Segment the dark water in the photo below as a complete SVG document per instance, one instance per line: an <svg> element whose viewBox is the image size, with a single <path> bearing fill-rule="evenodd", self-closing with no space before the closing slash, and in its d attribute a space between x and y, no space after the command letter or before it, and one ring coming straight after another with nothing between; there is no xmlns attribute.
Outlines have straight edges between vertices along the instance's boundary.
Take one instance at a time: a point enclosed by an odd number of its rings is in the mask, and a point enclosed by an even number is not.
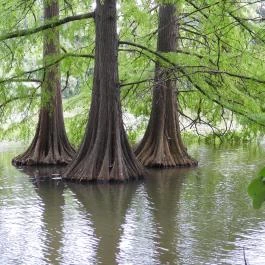
<svg viewBox="0 0 265 265"><path fill-rule="evenodd" d="M223 147L217 148L202 146L195 146L189 150L200 162L199 169L152 171L143 183L132 183L124 185L86 185L62 183L55 174L52 181L46 181L35 176L39 175L46 176L53 173L42 171L18 170L10 165L10 160L19 150L1 145L0 175L0 265L25 264L29 265L56 264L78 265L99 264L109 265L116 264L177 264L184 265L231 264L235 265L244 264L243 247L250 265L265 265L265 206L259 210L252 209L251 202L246 192L247 185L258 169L265 165L265 149L255 145L239 147Z"/></svg>

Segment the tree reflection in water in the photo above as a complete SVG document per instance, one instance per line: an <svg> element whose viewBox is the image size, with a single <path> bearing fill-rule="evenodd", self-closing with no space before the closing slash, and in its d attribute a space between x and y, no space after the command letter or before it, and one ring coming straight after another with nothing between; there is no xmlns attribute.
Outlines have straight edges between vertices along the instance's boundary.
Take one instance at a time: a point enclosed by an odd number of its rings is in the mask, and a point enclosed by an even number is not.
<svg viewBox="0 0 265 265"><path fill-rule="evenodd" d="M179 169L174 168L170 169L159 170L157 169L149 170L148 175L146 179L146 189L147 193L153 204L153 211L154 219L158 232L159 256L160 264L178 264L178 258L176 237L177 217L180 205L179 204L179 200L183 183L187 174L194 170L189 168L190 169L181 168Z"/></svg>
<svg viewBox="0 0 265 265"><path fill-rule="evenodd" d="M22 167L21 171L29 176L31 181L33 184L36 192L41 199L43 211L42 215L43 229L45 234L45 238L43 240L43 244L45 247L45 260L50 264L57 265L61 264L61 259L60 250L62 247L62 239L63 235L62 231L63 225L63 211L65 203L63 194L65 187L64 183L60 181L52 179L52 177L57 178L62 173L63 167Z"/></svg>
<svg viewBox="0 0 265 265"><path fill-rule="evenodd" d="M107 184L97 185L85 185L74 183L68 183L68 186L75 195L78 201L82 203L88 214L90 214L95 228L95 234L99 239L99 243L97 252L98 262L102 264L115 264L116 255L119 239L121 235L121 227L124 221L125 214L131 202L133 196L137 188L138 184L136 183L112 185Z"/></svg>

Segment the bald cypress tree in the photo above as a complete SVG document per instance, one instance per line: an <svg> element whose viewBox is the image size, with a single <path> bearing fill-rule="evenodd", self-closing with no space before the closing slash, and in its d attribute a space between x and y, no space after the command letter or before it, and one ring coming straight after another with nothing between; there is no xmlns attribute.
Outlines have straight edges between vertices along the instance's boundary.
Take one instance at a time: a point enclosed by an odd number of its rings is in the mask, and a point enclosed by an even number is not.
<svg viewBox="0 0 265 265"><path fill-rule="evenodd" d="M155 71L155 83L153 89L153 95L151 115L144 137L136 149L135 153L144 166L151 167L164 167L193 166L197 165L197 161L193 159L189 156L181 138L178 113L177 96L177 90L174 72L174 69L171 69L164 66L159 62L157 61ZM157 51L159 52L168 53L176 51L177 45L178 32L176 18L176 8L174 4L166 4L159 7L159 23L158 30Z"/></svg>
<svg viewBox="0 0 265 265"><path fill-rule="evenodd" d="M41 92L41 104L38 123L34 138L26 152L14 158L11 162L15 165L43 165L66 164L70 162L75 152L68 140L66 133L64 124L61 94L61 83L60 68L58 63L53 65L51 62L59 56L60 50L59 31L58 27L53 29L44 31L43 36L43 61L45 69ZM44 21L49 22L53 20L59 19L59 0L43 0L44 6Z"/></svg>
<svg viewBox="0 0 265 265"><path fill-rule="evenodd" d="M143 171L129 145L123 125L120 98L120 91L118 73L118 49L117 26L117 21L116 0L109 0L105 1L97 0L97 6L95 11L96 37L95 60L92 102L91 104L88 123L84 139L80 149L76 157L66 170L64 177L68 179L82 181L124 181L132 179L138 179L143 175Z"/></svg>

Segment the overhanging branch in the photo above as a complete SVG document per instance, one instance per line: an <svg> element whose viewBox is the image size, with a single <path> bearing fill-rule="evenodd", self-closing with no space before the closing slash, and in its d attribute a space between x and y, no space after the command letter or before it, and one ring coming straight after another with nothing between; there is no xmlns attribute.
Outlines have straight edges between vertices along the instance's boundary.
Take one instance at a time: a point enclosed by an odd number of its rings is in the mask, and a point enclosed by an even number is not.
<svg viewBox="0 0 265 265"><path fill-rule="evenodd" d="M24 36L28 36L39 32L45 30L57 27L64 24L74 21L76 21L90 18L94 18L94 12L89 12L91 13L86 13L84 14L67 17L56 21L51 22L35 28L29 29L20 30L5 34L1 36L0 37L0 41L2 41L15 38Z"/></svg>
<svg viewBox="0 0 265 265"><path fill-rule="evenodd" d="M94 55L86 54L80 54L70 53L66 53L61 56L50 62L46 65L35 69L26 71L9 78L5 79L0 79L0 84L4 83L21 82L40 82L41 84L41 81L36 79L20 79L18 78L24 75L31 74L32 74L43 70L48 67L50 67L56 64L57 64L63 60L70 57L81 58L89 58L94 59Z"/></svg>

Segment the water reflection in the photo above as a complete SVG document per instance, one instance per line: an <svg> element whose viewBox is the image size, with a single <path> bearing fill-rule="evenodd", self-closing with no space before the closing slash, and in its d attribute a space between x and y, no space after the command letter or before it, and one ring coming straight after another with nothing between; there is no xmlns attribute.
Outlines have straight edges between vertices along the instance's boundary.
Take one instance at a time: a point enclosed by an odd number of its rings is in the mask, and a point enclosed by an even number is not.
<svg viewBox="0 0 265 265"><path fill-rule="evenodd" d="M246 192L251 176L255 176L258 166L264 163L264 151L254 146L241 147L234 149L217 149L205 148L205 152L202 152L203 159L200 168L196 170L185 179L185 188L181 193L179 200L180 208L177 217L178 231L175 235L178 239L177 251L179 252L179 264L206 264L231 264L235 265L244 264L243 255L243 247L246 248L246 253L248 256L249 244L243 244L242 237L247 235L252 238L255 235L249 234L250 229L257 231L261 220L264 219L264 212L260 211L256 211L252 208L250 199ZM251 264L262 264L257 256L254 260L252 256ZM265 261L265 250L261 255ZM255 239L255 245L261 244Z"/></svg>
<svg viewBox="0 0 265 265"><path fill-rule="evenodd" d="M99 263L104 264L116 264L116 253L121 232L121 226L124 221L124 217L129 204L130 204L132 197L135 192L137 186L136 182L129 185L92 185L86 186L81 184L69 183L68 186L75 195L79 202L81 202L87 212L91 217L91 219L95 228L95 233L98 239L99 239L97 251L97 258Z"/></svg>
<svg viewBox="0 0 265 265"><path fill-rule="evenodd" d="M75 196L71 190L67 189L64 194L65 200L64 217L63 236L63 247L61 251L62 260L61 264L82 265L91 265L98 264L97 257L98 242L99 240L96 235L94 225L91 219L91 215L87 212L85 208L75 197Z"/></svg>
<svg viewBox="0 0 265 265"><path fill-rule="evenodd" d="M154 209L153 204L150 200L146 191L145 185L141 184L138 188L127 211L125 216L125 220L121 227L122 227L122 233L119 244L119 251L117 257L117 263L120 264L160 264L158 259L159 253L157 242L158 242L158 235L153 213Z"/></svg>
<svg viewBox="0 0 265 265"><path fill-rule="evenodd" d="M9 152L0 152L0 265L35 265L36 264L81 265L108 264L168 264L195 265L199 264L238 265L244 264L243 251L244 246L249 264L263 265L265 258L265 217L264 206L259 210L254 210L246 191L250 180L264 164L265 151L254 144L249 146L212 148L203 146L196 147L191 154L201 162L199 168L187 170L179 169L150 171L144 182L121 185L85 185L73 183L63 183L59 177L61 169L27 168L18 170L11 166L10 162L15 153Z"/></svg>
<svg viewBox="0 0 265 265"><path fill-rule="evenodd" d="M63 194L64 190L64 186L63 182L51 179L55 176L60 176L64 168L60 167L23 167L19 169L24 173L29 176L29 181L31 181L39 198L41 199L42 211L42 227L44 236L42 237L45 255L43 260L48 264L58 265L61 264L61 259L60 250L62 246L62 240L63 234L62 230L63 222L63 211L65 203Z"/></svg>
<svg viewBox="0 0 265 265"><path fill-rule="evenodd" d="M44 256L43 260L48 264L58 265L60 264L83 265L96 264L95 253L97 242L91 222L80 203L75 199L73 193L65 186L60 177L64 169L63 167L23 167L19 170L28 175L30 180L34 186L37 194L41 199L43 211L42 217L43 223L44 239L42 243L44 250Z"/></svg>
<svg viewBox="0 0 265 265"><path fill-rule="evenodd" d="M176 251L176 247L177 243L176 241L175 234L179 232L176 231L177 221L177 214L179 210L179 199L182 188L183 183L188 173L194 171L191 169L167 169L165 170L149 170L149 175L146 179L146 186L147 192L153 203L154 210L153 208L154 219L156 223L157 228L159 232L159 256L160 264L177 264L178 258L178 251Z"/></svg>
<svg viewBox="0 0 265 265"><path fill-rule="evenodd" d="M43 238L46 236L43 230L42 217L42 202L36 195L33 186L21 178L21 174L9 165L12 155L1 155L1 169L2 167L0 182L0 264L10 265L13 264L46 264L44 261ZM9 176L12 172L12 177Z"/></svg>

